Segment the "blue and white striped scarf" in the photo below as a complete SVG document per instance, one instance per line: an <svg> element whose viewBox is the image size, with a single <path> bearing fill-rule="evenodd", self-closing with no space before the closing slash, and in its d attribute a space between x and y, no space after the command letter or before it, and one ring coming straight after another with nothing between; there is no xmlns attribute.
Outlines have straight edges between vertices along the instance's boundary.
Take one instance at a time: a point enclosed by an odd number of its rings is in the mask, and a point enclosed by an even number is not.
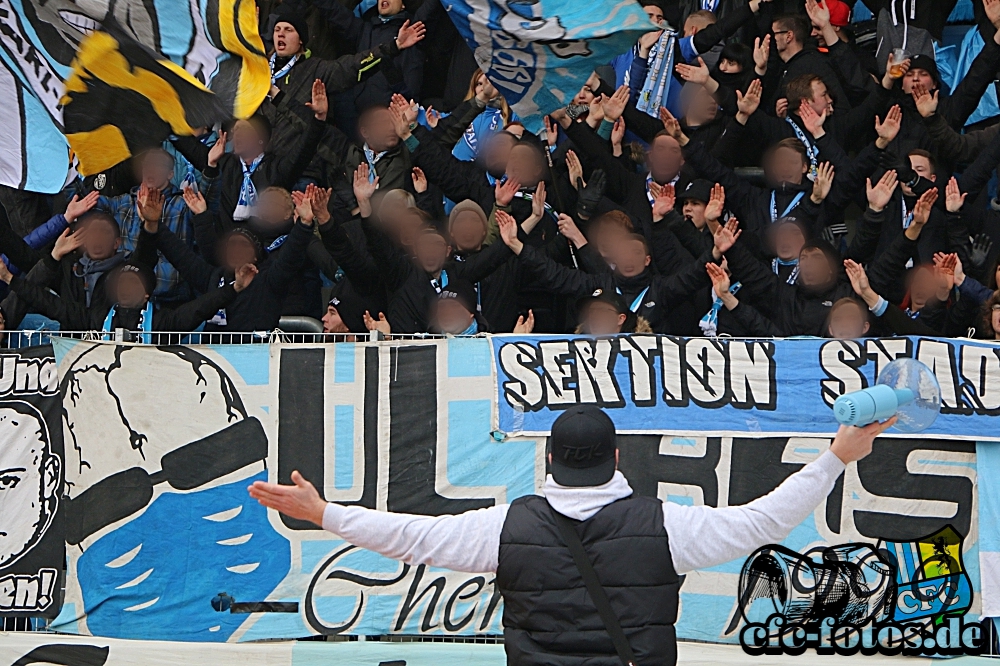
<svg viewBox="0 0 1000 666"><path fill-rule="evenodd" d="M240 162L243 172L243 178L238 203L232 215L233 220L242 220L250 218L257 203L257 194L255 186L252 181L252 176L259 165L264 155L263 153L256 157L248 167L241 158Z"/></svg>
<svg viewBox="0 0 1000 666"><path fill-rule="evenodd" d="M722 300L715 294L713 289L713 303L710 310L699 322L699 326L706 337L717 337L718 316L722 306ZM734 294L738 292L741 287L741 282L736 282L731 285L729 289L729 294Z"/></svg>
<svg viewBox="0 0 1000 666"><path fill-rule="evenodd" d="M670 79L673 74L675 47L677 33L669 30L664 30L660 38L651 48L647 60L650 64L647 70L646 79L639 93L636 108L654 117L658 116L660 107L665 105L670 89Z"/></svg>

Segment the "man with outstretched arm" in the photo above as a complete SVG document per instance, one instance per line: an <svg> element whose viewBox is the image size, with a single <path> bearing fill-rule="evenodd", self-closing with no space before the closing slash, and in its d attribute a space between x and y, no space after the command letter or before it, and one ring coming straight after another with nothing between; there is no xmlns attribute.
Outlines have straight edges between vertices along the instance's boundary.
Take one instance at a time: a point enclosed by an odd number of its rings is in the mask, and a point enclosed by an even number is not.
<svg viewBox="0 0 1000 666"><path fill-rule="evenodd" d="M255 481L248 492L262 504L297 519L311 521L355 545L413 565L420 564L466 572L496 572L496 585L504 599L503 624L508 665L542 664L608 666L621 664L614 642L561 534L569 517L638 664L675 664L676 656L675 625L681 574L730 561L767 544L780 542L823 501L847 465L869 455L874 438L894 423L894 419L860 428L841 426L828 450L767 495L745 505L729 507L687 506L636 495L619 470L614 423L595 406L576 406L565 411L552 425L548 457L550 472L543 487L543 496L530 495L505 504L455 515L433 517L391 513L329 503L297 472L292 472L293 487Z"/></svg>

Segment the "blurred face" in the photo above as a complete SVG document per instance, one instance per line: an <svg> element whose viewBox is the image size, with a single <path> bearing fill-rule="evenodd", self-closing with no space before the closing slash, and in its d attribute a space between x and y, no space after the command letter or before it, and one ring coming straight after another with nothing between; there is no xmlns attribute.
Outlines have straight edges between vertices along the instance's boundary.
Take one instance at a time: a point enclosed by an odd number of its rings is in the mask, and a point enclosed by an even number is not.
<svg viewBox="0 0 1000 666"><path fill-rule="evenodd" d="M224 248L224 263L227 269L234 271L241 266L248 263L255 263L256 255L254 244L245 236L240 234L231 234L227 239Z"/></svg>
<svg viewBox="0 0 1000 666"><path fill-rule="evenodd" d="M1000 339L1000 304L996 304L992 306L991 315L991 323L994 335L996 339Z"/></svg>
<svg viewBox="0 0 1000 666"><path fill-rule="evenodd" d="M607 223L593 226L587 239L594 243L595 247L603 258L610 264L614 264L615 260L615 251L618 246L627 236L629 232L620 226L613 224Z"/></svg>
<svg viewBox="0 0 1000 666"><path fill-rule="evenodd" d="M790 261L798 257L806 240L802 230L797 224L785 223L777 225L774 229L773 233L775 253L778 258L785 261Z"/></svg>
<svg viewBox="0 0 1000 666"><path fill-rule="evenodd" d="M457 215L451 227L451 234L452 240L458 250L464 252L477 250L481 247L486 235L486 230L481 218L473 211L463 211Z"/></svg>
<svg viewBox="0 0 1000 666"><path fill-rule="evenodd" d="M697 229L701 229L705 227L706 223L705 214L706 202L690 199L683 201L682 213L685 218L690 219Z"/></svg>
<svg viewBox="0 0 1000 666"><path fill-rule="evenodd" d="M835 272L826 255L819 249L812 248L801 251L799 259L799 267L800 271L798 282L805 287L820 287L833 283Z"/></svg>
<svg viewBox="0 0 1000 666"><path fill-rule="evenodd" d="M92 259L98 260L110 258L116 253L120 244L120 231L116 223L105 218L96 217L87 220L86 225L87 230L83 247L84 253Z"/></svg>
<svg viewBox="0 0 1000 666"><path fill-rule="evenodd" d="M827 87L822 81L813 81L811 85L812 87L812 99L806 101L819 116L825 111L830 116L833 112L833 101L829 94Z"/></svg>
<svg viewBox="0 0 1000 666"><path fill-rule="evenodd" d="M828 333L829 337L839 339L854 339L863 337L869 329L869 324L867 320L867 315L859 304L844 304L832 311L829 318Z"/></svg>
<svg viewBox="0 0 1000 666"><path fill-rule="evenodd" d="M699 125L714 120L717 115L718 109L718 105L712 94L703 86L697 86L689 99L686 114L689 121Z"/></svg>
<svg viewBox="0 0 1000 666"><path fill-rule="evenodd" d="M923 85L927 90L931 91L935 89L936 85L933 78L930 73L926 70L918 68L911 68L902 79L902 90L909 95L917 84Z"/></svg>
<svg viewBox="0 0 1000 666"><path fill-rule="evenodd" d="M262 192L259 196L256 211L256 215L264 222L270 224L277 225L285 222L291 218L294 212L294 208L290 199L281 192L271 190Z"/></svg>
<svg viewBox="0 0 1000 666"><path fill-rule="evenodd" d="M253 159L264 151L264 140L252 123L245 120L240 120L235 123L232 132L232 144L233 152L240 157L246 160Z"/></svg>
<svg viewBox="0 0 1000 666"><path fill-rule="evenodd" d="M614 255L616 268L621 275L625 277L632 277L638 275L643 272L650 262L650 258L643 243L637 240L629 238L617 243Z"/></svg>
<svg viewBox="0 0 1000 666"><path fill-rule="evenodd" d="M324 333L346 333L350 332L348 328L344 323L340 315L335 306L329 304L327 310L322 318L323 330Z"/></svg>
<svg viewBox="0 0 1000 666"><path fill-rule="evenodd" d="M165 153L158 151L151 151L143 159L141 171L141 176L143 184L152 189L158 190L162 190L167 187L173 175L174 165L173 159Z"/></svg>
<svg viewBox="0 0 1000 666"><path fill-rule="evenodd" d="M742 72L742 66L737 62L723 57L719 62L719 69L722 73L731 74L737 74Z"/></svg>
<svg viewBox="0 0 1000 666"><path fill-rule="evenodd" d="M808 164L800 153L792 148L780 147L773 151L766 165L767 176L776 183L801 184L804 176L808 169Z"/></svg>
<svg viewBox="0 0 1000 666"><path fill-rule="evenodd" d="M581 315L581 326L584 332L593 335L610 335L619 333L626 319L626 315L618 313L615 307L610 304L599 301L594 301L588 305Z"/></svg>
<svg viewBox="0 0 1000 666"><path fill-rule="evenodd" d="M505 131L496 134L489 138L483 149L483 163L486 169L492 174L496 176L501 175L505 172L507 164L512 148L516 144L516 139L510 134Z"/></svg>
<svg viewBox="0 0 1000 666"><path fill-rule="evenodd" d="M482 73L478 76L474 91L477 97L485 90L486 93L491 100L497 96L498 92L486 76L486 75Z"/></svg>
<svg viewBox="0 0 1000 666"><path fill-rule="evenodd" d="M426 272L430 274L437 274L441 270L451 251L450 247L443 237L436 233L421 233L416 240L414 247L414 252L417 264Z"/></svg>
<svg viewBox="0 0 1000 666"><path fill-rule="evenodd" d="M423 219L417 215L405 210L396 217L396 232L398 240L403 247L409 248L413 248L421 234L426 229L426 225Z"/></svg>
<svg viewBox="0 0 1000 666"><path fill-rule="evenodd" d="M926 306L929 301L937 295L938 289L939 281L935 271L931 267L921 266L914 271L910 287L911 310L919 310Z"/></svg>
<svg viewBox="0 0 1000 666"><path fill-rule="evenodd" d="M127 271L119 274L116 281L117 291L117 301L120 306L126 308L140 308L145 306L148 296L146 289L138 275L133 272Z"/></svg>
<svg viewBox="0 0 1000 666"><path fill-rule="evenodd" d="M595 98L595 91L599 89L600 85L600 80L596 72L591 74L586 83L572 100L572 104L582 104L589 105L591 101Z"/></svg>
<svg viewBox="0 0 1000 666"><path fill-rule="evenodd" d="M674 138L667 136L660 136L655 139L648 153L648 165L654 180L661 184L669 183L678 175L684 163L683 153L679 144Z"/></svg>
<svg viewBox="0 0 1000 666"><path fill-rule="evenodd" d="M292 25L286 22L280 21L274 27L273 39L276 53L279 57L290 57L302 51L302 44L298 33Z"/></svg>
<svg viewBox="0 0 1000 666"><path fill-rule="evenodd" d="M543 175L541 157L535 149L525 145L515 145L510 151L506 171L509 178L516 180L524 186L533 187L541 180Z"/></svg>
<svg viewBox="0 0 1000 666"><path fill-rule="evenodd" d="M434 317L435 325L442 333L456 335L460 334L466 331L474 320L474 315L467 310L454 298L437 299Z"/></svg>
<svg viewBox="0 0 1000 666"><path fill-rule="evenodd" d="M372 150L379 152L393 148L400 143L388 108L380 108L369 113L365 116L359 128L360 135Z"/></svg>
<svg viewBox="0 0 1000 666"><path fill-rule="evenodd" d="M653 5L643 6L643 10L652 22L658 26L663 22L664 18L662 10L657 6Z"/></svg>
<svg viewBox="0 0 1000 666"><path fill-rule="evenodd" d="M379 0L378 7L378 12L380 16L392 16L403 11L403 0Z"/></svg>

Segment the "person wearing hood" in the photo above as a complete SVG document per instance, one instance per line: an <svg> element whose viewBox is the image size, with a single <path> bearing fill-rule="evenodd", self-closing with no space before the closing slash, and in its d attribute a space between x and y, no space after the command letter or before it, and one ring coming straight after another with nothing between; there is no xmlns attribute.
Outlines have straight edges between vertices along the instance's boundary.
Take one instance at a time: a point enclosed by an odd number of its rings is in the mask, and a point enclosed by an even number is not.
<svg viewBox="0 0 1000 666"><path fill-rule="evenodd" d="M504 647L509 665L554 664L565 666L626 663L675 665L677 649L674 626L679 608L680 574L733 561L767 544L778 543L821 505L849 464L870 454L874 438L894 423L896 418L859 428L841 426L827 451L785 480L774 490L744 506L686 506L636 494L625 477L642 462L626 448L618 448L614 422L594 405L570 406L553 422L548 443L548 473L540 495L529 495L507 503L454 515L430 516L401 514L327 502L297 470L291 473L292 486L255 481L247 490L253 499L294 519L310 521L354 545L409 564L475 573L496 572L496 590L503 599ZM613 639L593 598L603 589L622 638ZM584 562L589 562L597 582L587 586Z"/></svg>
<svg viewBox="0 0 1000 666"><path fill-rule="evenodd" d="M735 241L725 255L733 278L739 281L741 287L737 294L730 292L730 277L718 266L708 265L707 270L717 294L728 314L719 317L719 332L728 333L727 322L731 316L741 331L753 336L782 337L802 335L824 336L831 306L840 299L854 294L850 284L842 279L841 260L839 253L825 241L815 240L803 245L798 258L798 275L795 283L790 283L754 256L743 243ZM724 228L720 234L728 235L728 230Z"/></svg>
<svg viewBox="0 0 1000 666"><path fill-rule="evenodd" d="M170 141L214 185L208 200L218 199L218 214L220 229L225 232L231 230L235 224L242 224L253 216L259 193L271 185L291 190L314 156L326 124L328 105L325 85L319 78L311 82L311 101L302 106L302 112L311 116L307 130L295 134L282 144L272 141L272 124L264 115L255 114L244 120L236 120L231 130L232 152L226 152L227 133L223 132L216 143L210 149L194 137L178 137Z"/></svg>
<svg viewBox="0 0 1000 666"><path fill-rule="evenodd" d="M298 218L273 261L265 261L266 251L257 235L244 225L237 226L222 236L217 244L219 260L218 267L180 241L167 228L161 228L154 220L146 220L141 233L134 260L139 265L152 266L159 251L200 294L225 289L234 282L238 270L246 264L253 264L259 271L259 276L226 307L220 307L205 325L205 332L243 332L270 331L277 328L285 300L293 282L300 276L308 245L313 235L314 214L309 199L304 199L296 208Z"/></svg>
<svg viewBox="0 0 1000 666"><path fill-rule="evenodd" d="M225 308L252 282L258 270L251 264L245 264L236 271L234 282L223 288L214 290L175 308L154 309L151 298L156 282L155 276L148 268L132 263L123 263L110 271L107 278L106 292L110 307L95 302L89 306L56 296L43 286L19 276L13 276L4 264L0 261L0 279L4 282L36 311L58 322L64 331L104 331L106 340L117 328L128 332L124 342L160 343L161 337L152 335L153 331L182 333L194 330L221 308Z"/></svg>
<svg viewBox="0 0 1000 666"><path fill-rule="evenodd" d="M580 299L599 290L621 294L629 304L629 310L647 321L653 330L659 333L670 332L671 321L669 308L709 284L704 271L705 264L719 261L729 246L724 240L729 237L717 235L713 248L695 260L681 267L674 275L667 277L657 274L650 268L651 258L648 243L643 235L631 234L617 242L612 256L615 269L611 272L593 274L571 269L556 263L543 253L521 241L518 236L518 225L511 217L497 214L501 237L526 270L534 274L536 282L546 290Z"/></svg>

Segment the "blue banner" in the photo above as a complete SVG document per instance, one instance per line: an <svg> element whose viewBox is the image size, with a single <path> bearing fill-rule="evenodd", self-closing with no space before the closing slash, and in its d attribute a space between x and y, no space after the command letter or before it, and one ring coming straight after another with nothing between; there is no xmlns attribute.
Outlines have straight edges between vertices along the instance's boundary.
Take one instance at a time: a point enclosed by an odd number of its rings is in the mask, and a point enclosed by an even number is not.
<svg viewBox="0 0 1000 666"><path fill-rule="evenodd" d="M443 5L464 40L473 51L479 65L531 132L536 132L542 128L542 116L569 103L597 66L608 64L614 57L631 49L640 35L655 28L637 3L600 0L577 2L570 0L442 0Z"/></svg>
<svg viewBox="0 0 1000 666"><path fill-rule="evenodd" d="M881 368L898 357L916 357L934 372L941 386L942 406L940 417L920 437L981 441L1000 439L1000 432L990 417L1000 414L1000 345L970 340L906 337L859 340L791 339L783 340L693 339L640 335L599 338L580 336L498 336L491 338L497 371L498 431L511 434L547 434L553 421L565 408L583 403L600 405L611 415L620 433L663 433L703 435L762 433L787 436L829 434L837 430L831 409L836 397L872 385Z"/></svg>

